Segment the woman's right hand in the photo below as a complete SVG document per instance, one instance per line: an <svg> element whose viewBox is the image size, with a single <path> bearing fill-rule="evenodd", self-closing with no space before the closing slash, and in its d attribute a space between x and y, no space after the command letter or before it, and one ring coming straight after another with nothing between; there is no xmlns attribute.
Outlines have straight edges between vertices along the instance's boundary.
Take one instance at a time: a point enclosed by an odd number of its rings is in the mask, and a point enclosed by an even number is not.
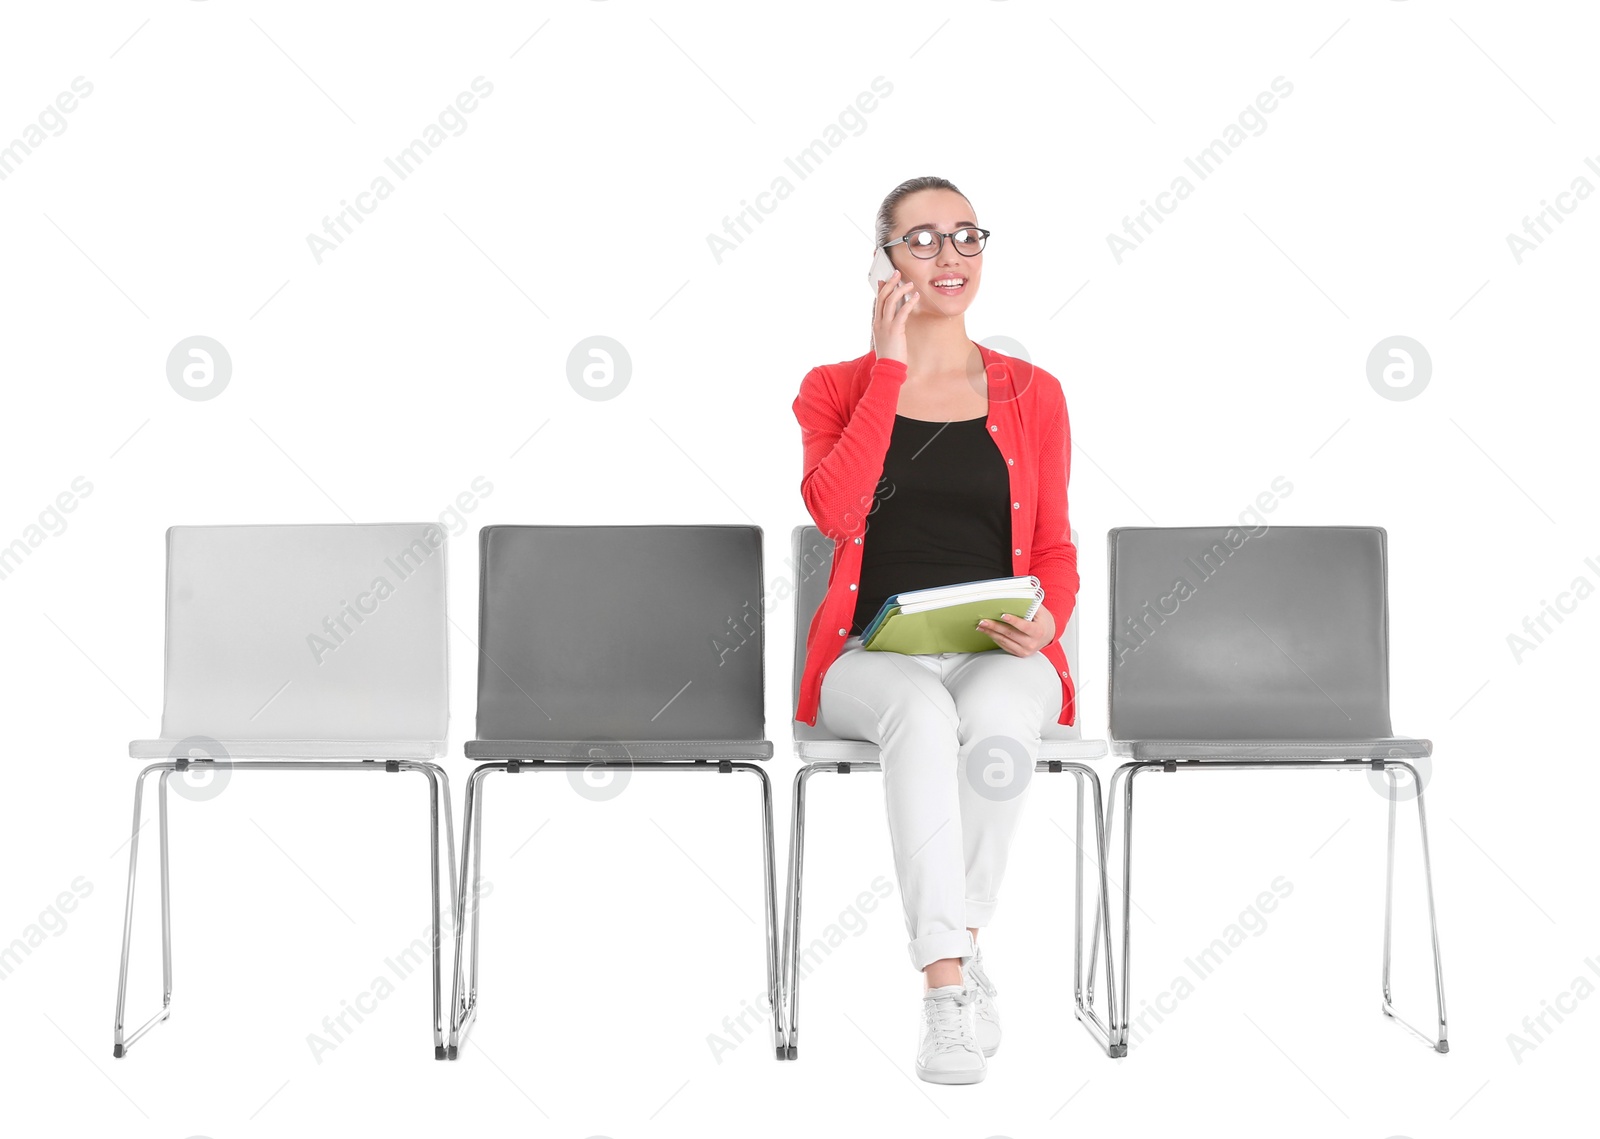
<svg viewBox="0 0 1600 1139"><path fill-rule="evenodd" d="M905 363L907 351L906 322L913 305L917 303L920 296L909 281L902 280L898 269L879 286L873 326L873 347L877 359L890 359ZM900 303L901 296L905 297L904 303Z"/></svg>

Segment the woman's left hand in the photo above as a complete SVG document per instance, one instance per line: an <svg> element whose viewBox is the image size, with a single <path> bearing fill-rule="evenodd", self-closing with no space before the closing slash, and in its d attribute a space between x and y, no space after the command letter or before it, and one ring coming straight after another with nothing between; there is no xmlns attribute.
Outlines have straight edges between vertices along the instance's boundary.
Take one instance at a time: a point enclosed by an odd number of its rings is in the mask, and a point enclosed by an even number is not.
<svg viewBox="0 0 1600 1139"><path fill-rule="evenodd" d="M1048 609L1041 605L1034 618L1030 621L1013 614L1003 614L1001 622L979 621L979 628L990 635L1000 648L1016 656L1026 656L1038 651L1054 639L1057 631L1055 619Z"/></svg>

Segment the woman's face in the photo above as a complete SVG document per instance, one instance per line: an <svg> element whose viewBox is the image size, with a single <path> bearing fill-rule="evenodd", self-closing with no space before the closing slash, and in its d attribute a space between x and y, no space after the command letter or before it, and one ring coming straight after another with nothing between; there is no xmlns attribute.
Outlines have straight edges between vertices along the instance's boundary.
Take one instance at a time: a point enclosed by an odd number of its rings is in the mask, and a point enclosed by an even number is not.
<svg viewBox="0 0 1600 1139"><path fill-rule="evenodd" d="M951 317L963 314L976 295L982 272L982 255L965 256L957 252L954 241L946 238L936 256L925 259L913 255L905 244L896 244L887 250L893 264L921 295L917 311L909 319L932 315ZM947 189L921 190L903 199L896 208L895 225L890 240L903 237L915 229L928 229L949 233L965 226L978 226L973 209L962 195Z"/></svg>

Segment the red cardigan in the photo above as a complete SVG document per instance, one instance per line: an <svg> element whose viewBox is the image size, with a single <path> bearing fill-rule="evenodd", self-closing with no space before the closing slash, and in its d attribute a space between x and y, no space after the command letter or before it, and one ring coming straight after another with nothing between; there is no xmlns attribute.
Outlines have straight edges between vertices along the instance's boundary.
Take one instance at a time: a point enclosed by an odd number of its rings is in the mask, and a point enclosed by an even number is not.
<svg viewBox="0 0 1600 1139"><path fill-rule="evenodd" d="M806 643L806 658L795 719L815 727L823 674L839 654L852 624L869 516L882 472L907 366L898 360L878 360L871 351L857 359L813 368L804 378L792 408L801 428L804 452L803 499L818 528L836 544L827 591L812 621ZM989 414L985 423L1010 468L1014 575L1037 575L1045 592L1044 604L1056 620L1057 638L1041 650L1061 677L1062 703L1057 723L1075 724L1075 690L1059 639L1074 609L1079 583L1077 552L1071 540L1066 498L1070 466L1070 430L1062 387L1055 377L1026 361L978 346L988 375Z"/></svg>

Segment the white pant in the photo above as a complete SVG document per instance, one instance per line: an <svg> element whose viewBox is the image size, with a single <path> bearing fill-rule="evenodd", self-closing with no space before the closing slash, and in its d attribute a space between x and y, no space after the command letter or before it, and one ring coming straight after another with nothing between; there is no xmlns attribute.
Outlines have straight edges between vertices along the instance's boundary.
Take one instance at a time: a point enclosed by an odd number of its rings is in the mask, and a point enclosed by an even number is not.
<svg viewBox="0 0 1600 1139"><path fill-rule="evenodd" d="M1058 716L1062 689L1049 659L1039 652L1020 658L1000 649L981 652L910 655L861 649L861 636L850 636L823 676L817 722L838 736L879 744L890 838L907 923L910 957L916 970L944 958L969 958L975 951L968 929L986 926L992 918L1010 844L1034 770L1044 728Z"/></svg>

